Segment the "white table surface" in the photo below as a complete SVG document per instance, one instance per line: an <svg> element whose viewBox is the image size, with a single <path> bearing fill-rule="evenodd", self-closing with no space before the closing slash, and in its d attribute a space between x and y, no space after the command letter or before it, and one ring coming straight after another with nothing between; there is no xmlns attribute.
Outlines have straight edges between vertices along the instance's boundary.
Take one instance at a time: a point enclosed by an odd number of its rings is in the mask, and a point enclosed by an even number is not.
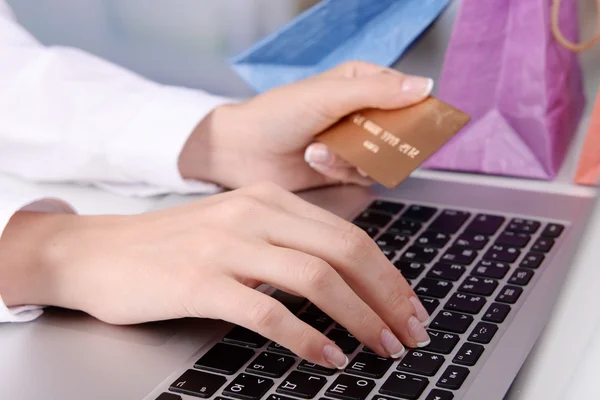
<svg viewBox="0 0 600 400"><path fill-rule="evenodd" d="M513 395L523 399L554 399L571 398L563 393L580 363L588 344L600 341L600 336L597 331L600 324L600 296L594 282L600 282L600 271L595 262L600 256L600 233L600 229L587 237L582 248L586 258L573 267L551 321L526 365L525 372L519 376ZM600 45L582 56L586 77L586 92L589 100L587 117L583 121L577 138L557 179L552 182L546 182L458 173L431 171L416 171L415 176L445 179L505 187L514 187L532 190L580 195L595 195L595 189L573 185L572 179L588 122L589 113L596 95L600 78ZM52 196L66 199L82 214L128 214L145 212L153 208L161 198L126 198L94 188L64 184L36 184L23 181L0 173L0 191L34 194L40 197ZM455 3L412 53L425 53L431 48L438 49L447 43L456 7ZM443 52L438 51L437 55L430 52L427 62L419 56L409 57L400 62L400 66L405 72L430 71L431 76L438 74ZM590 35L594 25L594 10L582 7L582 13L585 17L585 32ZM586 363L587 375L600 377L600 357L596 363ZM589 393L578 393L580 399ZM581 305L582 299L586 300L586 306ZM600 395L586 398L600 398Z"/></svg>

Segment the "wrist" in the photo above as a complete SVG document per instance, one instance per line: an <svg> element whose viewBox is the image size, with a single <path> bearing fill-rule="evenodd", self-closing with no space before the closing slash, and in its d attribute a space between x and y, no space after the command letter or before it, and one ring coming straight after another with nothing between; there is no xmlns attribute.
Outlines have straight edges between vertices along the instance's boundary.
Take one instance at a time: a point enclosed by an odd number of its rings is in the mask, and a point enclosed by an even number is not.
<svg viewBox="0 0 600 400"><path fill-rule="evenodd" d="M231 178L231 166L239 165L244 153L239 151L238 144L231 133L239 131L239 127L237 129L232 125L239 120L239 111L242 105L236 104L226 104L216 108L197 125L183 148L179 158L179 169L183 178L213 183L228 187L233 187L237 185Z"/></svg>
<svg viewBox="0 0 600 400"><path fill-rule="evenodd" d="M59 281L62 266L60 254L65 250L60 238L63 232L71 227L80 217L68 214L60 214L29 212L18 212L11 218L0 239L0 293L7 306L34 305L59 305Z"/></svg>

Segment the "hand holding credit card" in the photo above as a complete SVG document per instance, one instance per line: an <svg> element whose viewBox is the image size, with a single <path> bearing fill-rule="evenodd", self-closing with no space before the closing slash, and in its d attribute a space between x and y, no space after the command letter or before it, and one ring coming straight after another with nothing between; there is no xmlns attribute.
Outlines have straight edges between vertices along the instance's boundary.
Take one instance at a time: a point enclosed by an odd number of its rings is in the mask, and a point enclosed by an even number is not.
<svg viewBox="0 0 600 400"><path fill-rule="evenodd" d="M394 110L386 110L370 109L356 112L343 119L323 133L316 137L316 141L327 145L334 153L365 172L373 179L389 188L393 188L397 186L465 126L470 120L470 116L434 97L429 97L422 102L406 108Z"/></svg>

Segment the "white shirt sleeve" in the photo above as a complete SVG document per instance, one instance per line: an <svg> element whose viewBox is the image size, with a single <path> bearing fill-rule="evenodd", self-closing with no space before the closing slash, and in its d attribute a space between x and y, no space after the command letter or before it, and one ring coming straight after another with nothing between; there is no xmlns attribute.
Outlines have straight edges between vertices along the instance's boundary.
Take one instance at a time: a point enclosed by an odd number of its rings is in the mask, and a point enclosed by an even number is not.
<svg viewBox="0 0 600 400"><path fill-rule="evenodd" d="M74 212L73 208L68 204L58 199L41 199L24 196L8 195L0 193L0 239L4 229L15 212L20 211L30 211L60 213L70 213ZM26 306L10 308L6 307L0 294L0 323L9 322L27 322L35 319L41 315L43 307L35 306Z"/></svg>
<svg viewBox="0 0 600 400"><path fill-rule="evenodd" d="M158 84L83 51L71 48L43 46L17 23L4 0L0 0L0 171L33 181L46 182L75 182L96 185L121 194L143 196L169 193L216 192L220 188L209 183L183 181L178 168L178 159L183 146L198 123L217 106L234 100L210 95L201 91Z"/></svg>

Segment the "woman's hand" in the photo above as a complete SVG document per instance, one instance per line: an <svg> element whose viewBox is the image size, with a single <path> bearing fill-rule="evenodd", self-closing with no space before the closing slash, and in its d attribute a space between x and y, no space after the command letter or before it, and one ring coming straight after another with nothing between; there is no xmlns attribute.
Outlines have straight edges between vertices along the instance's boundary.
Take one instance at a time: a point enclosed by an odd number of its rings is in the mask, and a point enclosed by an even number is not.
<svg viewBox="0 0 600 400"><path fill-rule="evenodd" d="M329 367L343 368L348 359L331 340L290 313L281 303L253 289L264 283L307 298L346 328L363 343L383 357L398 357L404 350L401 342L410 347L425 346L429 338L424 326L429 316L404 278L362 230L272 184L262 184L214 196L195 203L163 211L133 216L84 216L18 213L9 224L0 242L0 291L8 305L39 304L82 310L108 323L129 324L185 317L223 319L253 330L291 350L309 361Z"/></svg>
<svg viewBox="0 0 600 400"><path fill-rule="evenodd" d="M431 92L434 83L431 79L403 75L397 71L366 63L355 62L344 64L319 76L275 89L241 104L224 106L217 109L199 125L184 148L180 158L180 171L185 178L214 182L229 188L236 188L262 181L270 181L292 191L341 182L369 185L374 183L348 164L331 153L325 145L313 143L313 138L350 113L367 108L394 109L405 107L424 100Z"/></svg>

